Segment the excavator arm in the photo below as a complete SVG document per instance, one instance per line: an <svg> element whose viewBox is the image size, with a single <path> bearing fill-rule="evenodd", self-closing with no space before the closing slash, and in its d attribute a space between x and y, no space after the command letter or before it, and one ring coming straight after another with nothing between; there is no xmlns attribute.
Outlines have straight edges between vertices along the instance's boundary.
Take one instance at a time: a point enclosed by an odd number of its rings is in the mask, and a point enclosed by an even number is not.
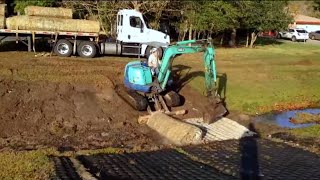
<svg viewBox="0 0 320 180"><path fill-rule="evenodd" d="M171 73L171 65L173 60L176 55L184 54L188 54L200 52L204 52L203 56L203 60L205 67L205 79L206 93L207 95L211 95L214 90L215 92L216 88L216 80L217 82L216 73L216 67L214 58L215 54L215 52L210 40L186 40L188 41L183 41L179 42L174 45L172 45L166 49L163 56L161 65L160 70L158 76L158 81L160 84L162 89L165 89L166 86Z"/></svg>

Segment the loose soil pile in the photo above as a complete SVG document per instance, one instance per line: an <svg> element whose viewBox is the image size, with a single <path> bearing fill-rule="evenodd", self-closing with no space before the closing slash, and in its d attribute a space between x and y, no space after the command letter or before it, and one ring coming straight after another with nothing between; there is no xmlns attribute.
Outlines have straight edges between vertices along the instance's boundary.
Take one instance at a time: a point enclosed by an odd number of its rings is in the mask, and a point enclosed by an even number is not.
<svg viewBox="0 0 320 180"><path fill-rule="evenodd" d="M16 149L32 149L44 146L49 146L59 147L62 149L88 149L106 147L121 147L146 149L157 147L161 143L158 136L146 126L142 126L137 123L138 112L134 111L114 92L112 88L104 87L102 91L91 86L43 82L30 82L7 80L0 80L0 148L9 147Z"/></svg>

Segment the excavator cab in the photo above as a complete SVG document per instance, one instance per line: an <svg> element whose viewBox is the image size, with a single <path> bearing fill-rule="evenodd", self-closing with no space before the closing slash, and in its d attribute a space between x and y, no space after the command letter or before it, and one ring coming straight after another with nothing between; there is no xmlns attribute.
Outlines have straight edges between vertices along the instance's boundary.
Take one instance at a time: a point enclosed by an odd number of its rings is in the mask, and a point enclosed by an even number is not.
<svg viewBox="0 0 320 180"><path fill-rule="evenodd" d="M139 61L135 61L128 63L125 68L124 83L124 85L129 89L141 92L146 93L150 92L152 81L153 83L152 75L150 67L145 64L144 62Z"/></svg>

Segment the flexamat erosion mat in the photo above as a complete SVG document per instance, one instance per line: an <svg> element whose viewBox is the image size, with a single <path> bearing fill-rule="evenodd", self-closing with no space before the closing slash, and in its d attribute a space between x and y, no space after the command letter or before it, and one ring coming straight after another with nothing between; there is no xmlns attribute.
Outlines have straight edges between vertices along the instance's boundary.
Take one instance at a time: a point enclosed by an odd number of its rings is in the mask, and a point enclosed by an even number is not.
<svg viewBox="0 0 320 180"><path fill-rule="evenodd" d="M81 179L76 170L73 164L69 158L67 157L53 157L51 158L54 163L54 164L56 175L57 176L52 178L52 179L63 180L79 180Z"/></svg>
<svg viewBox="0 0 320 180"><path fill-rule="evenodd" d="M191 156L197 157L201 161L225 173L239 178L241 177L245 177L250 174L264 179L320 179L320 158L318 155L296 148L289 146L283 143L279 143L264 139L245 138L239 141L232 140L230 141L216 142L205 145L197 146L190 146L183 149Z"/></svg>
<svg viewBox="0 0 320 180"><path fill-rule="evenodd" d="M222 174L215 169L205 164L193 160L189 157L174 150L160 150L162 151L150 152L146 152L127 154L121 154L117 155L113 154L104 154L89 156L81 156L77 158L83 163L86 168L90 169L90 172L94 174L100 172L100 179L111 179L115 178L122 179L165 179L163 180L172 179L234 179L233 177Z"/></svg>
<svg viewBox="0 0 320 180"><path fill-rule="evenodd" d="M291 147L283 143L279 143L264 139L245 138L239 141L235 140L215 142L208 144L184 147L179 149L167 149L156 151L118 154L106 154L84 155L76 157L84 166L90 174L98 179L242 179L253 179L309 179L319 179L320 175L320 159L318 155L297 148ZM69 161L63 159L61 160L55 160L57 177L68 177L69 174L71 179L76 178L72 166Z"/></svg>

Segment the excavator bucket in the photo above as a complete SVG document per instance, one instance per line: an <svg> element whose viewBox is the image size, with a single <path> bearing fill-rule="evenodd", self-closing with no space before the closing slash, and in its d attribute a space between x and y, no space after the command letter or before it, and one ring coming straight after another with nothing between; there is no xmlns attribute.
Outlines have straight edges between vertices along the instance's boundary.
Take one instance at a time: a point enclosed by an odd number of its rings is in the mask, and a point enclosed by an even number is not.
<svg viewBox="0 0 320 180"><path fill-rule="evenodd" d="M229 112L227 110L223 101L220 97L216 95L217 96L208 96L208 102L205 107L204 109L203 116L203 121L208 124L214 123L216 121L220 119Z"/></svg>

